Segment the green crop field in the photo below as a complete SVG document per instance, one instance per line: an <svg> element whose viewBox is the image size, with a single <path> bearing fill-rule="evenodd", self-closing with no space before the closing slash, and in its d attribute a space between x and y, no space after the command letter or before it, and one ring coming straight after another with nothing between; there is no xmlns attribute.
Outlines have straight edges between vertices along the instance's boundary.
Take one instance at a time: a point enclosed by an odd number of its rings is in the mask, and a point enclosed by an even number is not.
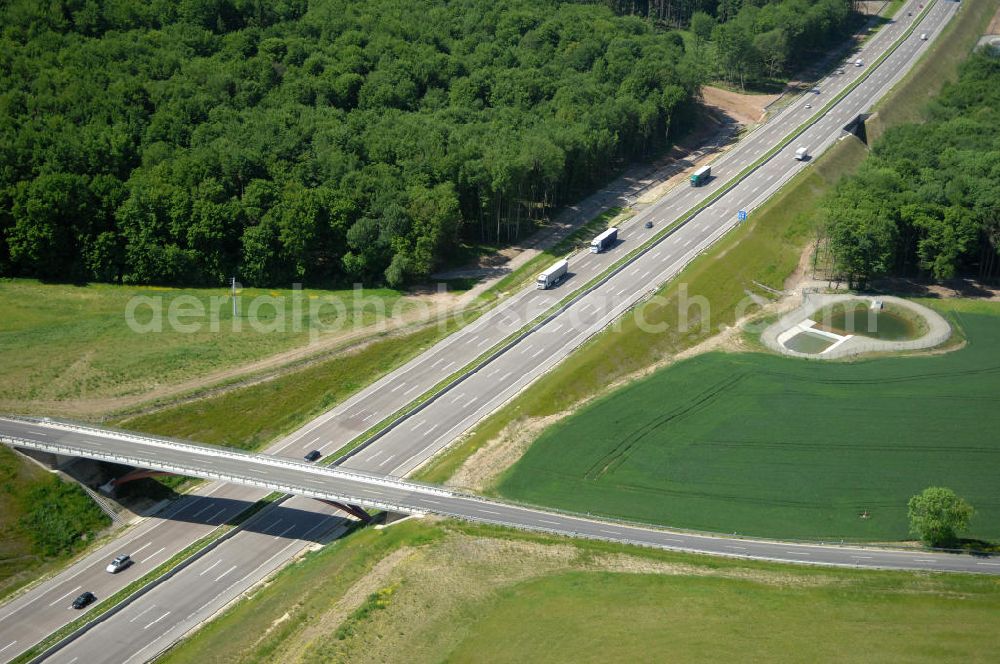
<svg viewBox="0 0 1000 664"><path fill-rule="evenodd" d="M907 540L906 501L912 495L930 485L950 486L977 508L969 535L982 538L1000 538L1000 438L1000 305L954 303L950 314L967 336L968 346L955 352L931 356L882 358L848 363L826 363L759 354L706 354L672 366L599 400L547 430L500 481L500 494L526 502L702 530L788 538Z"/></svg>

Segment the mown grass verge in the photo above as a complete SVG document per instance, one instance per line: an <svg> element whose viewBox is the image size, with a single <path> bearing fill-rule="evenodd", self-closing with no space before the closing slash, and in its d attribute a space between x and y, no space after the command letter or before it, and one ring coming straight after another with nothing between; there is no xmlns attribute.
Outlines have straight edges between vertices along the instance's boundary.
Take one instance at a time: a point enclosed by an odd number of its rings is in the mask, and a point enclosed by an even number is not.
<svg viewBox="0 0 1000 664"><path fill-rule="evenodd" d="M608 385L662 361L702 341L756 308L746 293L756 289L754 281L779 290L795 268L803 249L813 235L815 204L841 176L854 170L864 157L866 151L856 139L843 140L817 160L812 168L805 170L748 219L693 262L653 298L639 305L633 314L624 316L616 326L599 334L574 353L570 361L562 363L474 429L466 439L432 461L416 475L423 481L440 483L449 478L465 459L514 421L559 413L606 389ZM711 306L700 323L694 319L686 330L679 325L680 305L697 297L705 298ZM648 325L664 328L656 333L647 333Z"/></svg>
<svg viewBox="0 0 1000 664"><path fill-rule="evenodd" d="M212 661L221 663L367 661L555 661L834 661L856 652L871 661L929 661L974 659L998 646L992 617L1000 608L1000 583L993 577L814 568L715 558L547 536L459 522L422 520L403 522L385 530L361 530L308 555L281 571L274 580L162 656L166 664Z"/></svg>
<svg viewBox="0 0 1000 664"><path fill-rule="evenodd" d="M132 430L254 451L296 428L304 421L325 411L422 352L456 329L457 324L452 317L445 326L434 325L410 334L390 337L373 342L357 351L314 364L303 369L268 381L142 415L118 420L113 425Z"/></svg>

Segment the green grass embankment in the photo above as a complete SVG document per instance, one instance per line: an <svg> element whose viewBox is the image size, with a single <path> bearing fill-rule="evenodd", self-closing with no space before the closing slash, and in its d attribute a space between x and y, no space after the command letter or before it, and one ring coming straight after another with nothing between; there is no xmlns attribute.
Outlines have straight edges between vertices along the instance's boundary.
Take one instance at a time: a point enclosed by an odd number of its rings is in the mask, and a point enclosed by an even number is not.
<svg viewBox="0 0 1000 664"><path fill-rule="evenodd" d="M77 485L63 481L4 446L0 446L0 597L12 592L48 568L62 563L80 551L91 541L97 532L109 525L110 521Z"/></svg>
<svg viewBox="0 0 1000 664"><path fill-rule="evenodd" d="M361 530L287 567L270 583L164 655L163 663L211 662L282 662L295 663L395 661L421 662L798 661L940 662L981 660L1000 645L993 621L1000 608L1000 583L993 577L826 569L728 560L526 534L467 524L418 521L398 524L386 530Z"/></svg>
<svg viewBox="0 0 1000 664"><path fill-rule="evenodd" d="M265 382L233 390L116 422L116 426L157 435L185 438L204 443L222 445L248 450L256 450L332 407L417 355L454 330L456 324L452 319L443 329L437 325L406 335L378 340L357 351L327 360Z"/></svg>

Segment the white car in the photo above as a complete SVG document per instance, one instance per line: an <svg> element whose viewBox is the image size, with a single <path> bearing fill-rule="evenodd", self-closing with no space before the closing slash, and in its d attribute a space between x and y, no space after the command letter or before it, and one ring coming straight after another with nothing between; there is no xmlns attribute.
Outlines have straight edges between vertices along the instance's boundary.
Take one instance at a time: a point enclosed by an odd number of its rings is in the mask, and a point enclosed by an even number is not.
<svg viewBox="0 0 1000 664"><path fill-rule="evenodd" d="M920 38L920 39L925 41L929 38L928 37L927 33L921 33Z"/></svg>
<svg viewBox="0 0 1000 664"><path fill-rule="evenodd" d="M124 554L118 556L107 565L106 570L109 573L114 574L131 566L134 562L129 555Z"/></svg>
<svg viewBox="0 0 1000 664"><path fill-rule="evenodd" d="M860 59L855 60L854 64L858 67L862 67L864 64L863 60L859 58Z"/></svg>

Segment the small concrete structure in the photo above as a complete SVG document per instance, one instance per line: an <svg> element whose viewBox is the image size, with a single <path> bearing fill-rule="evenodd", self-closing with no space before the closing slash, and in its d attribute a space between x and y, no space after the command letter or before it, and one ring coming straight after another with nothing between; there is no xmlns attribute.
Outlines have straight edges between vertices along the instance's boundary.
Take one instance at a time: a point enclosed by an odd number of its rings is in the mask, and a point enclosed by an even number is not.
<svg viewBox="0 0 1000 664"><path fill-rule="evenodd" d="M894 341L882 340L860 335L842 335L815 327L817 323L810 316L821 309L836 303L869 299L859 295L830 295L809 293L805 296L803 304L763 331L761 341L769 348L780 353L797 357L819 359L834 359L870 353L907 351L929 348L942 344L950 337L952 330L946 320L933 310L905 299L887 296L872 300L871 307L881 309L887 302L909 310L926 320L928 331L917 339ZM808 334L826 338L833 341L828 347L815 353L798 352L790 348L785 344L800 334Z"/></svg>

